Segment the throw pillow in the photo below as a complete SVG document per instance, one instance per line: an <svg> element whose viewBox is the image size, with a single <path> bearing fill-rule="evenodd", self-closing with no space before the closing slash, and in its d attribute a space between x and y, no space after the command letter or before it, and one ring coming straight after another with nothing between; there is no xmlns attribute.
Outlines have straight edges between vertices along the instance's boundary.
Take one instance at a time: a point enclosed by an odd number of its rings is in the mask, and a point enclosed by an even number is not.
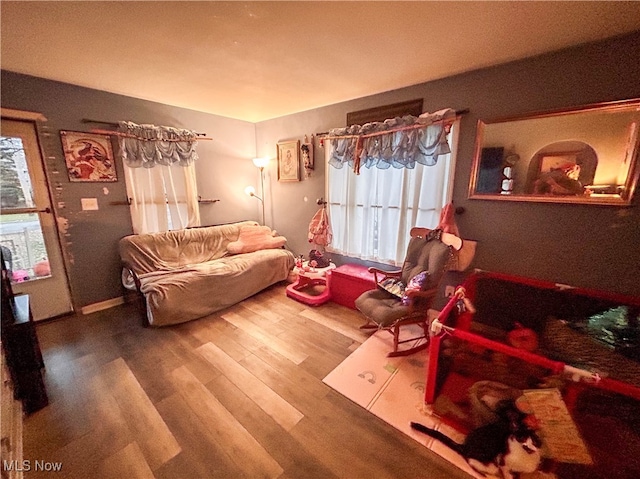
<svg viewBox="0 0 640 479"><path fill-rule="evenodd" d="M421 291L427 283L430 274L426 271L422 271L411 278L406 287L401 299L403 305L407 306L411 305L413 300L409 294L410 292L414 292Z"/></svg>
<svg viewBox="0 0 640 479"><path fill-rule="evenodd" d="M401 280L393 278L388 278L378 282L377 286L381 289L400 299L403 297L405 286Z"/></svg>
<svg viewBox="0 0 640 479"><path fill-rule="evenodd" d="M287 242L286 238L282 236L276 236L276 232L267 226L250 225L240 227L239 237L237 241L231 242L226 246L229 253L234 254L248 253L260 250L267 249L281 248Z"/></svg>

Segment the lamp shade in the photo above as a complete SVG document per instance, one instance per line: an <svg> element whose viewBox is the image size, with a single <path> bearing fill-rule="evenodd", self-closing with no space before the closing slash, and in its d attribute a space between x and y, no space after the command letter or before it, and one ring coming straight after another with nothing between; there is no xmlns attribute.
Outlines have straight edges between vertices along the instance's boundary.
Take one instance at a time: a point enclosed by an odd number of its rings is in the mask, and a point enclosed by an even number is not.
<svg viewBox="0 0 640 479"><path fill-rule="evenodd" d="M247 186L244 190L245 194L249 196L255 196L255 188L252 186Z"/></svg>
<svg viewBox="0 0 640 479"><path fill-rule="evenodd" d="M269 164L270 158L266 157L263 157L259 158L255 158L252 160L255 166L259 168L263 168L267 166Z"/></svg>

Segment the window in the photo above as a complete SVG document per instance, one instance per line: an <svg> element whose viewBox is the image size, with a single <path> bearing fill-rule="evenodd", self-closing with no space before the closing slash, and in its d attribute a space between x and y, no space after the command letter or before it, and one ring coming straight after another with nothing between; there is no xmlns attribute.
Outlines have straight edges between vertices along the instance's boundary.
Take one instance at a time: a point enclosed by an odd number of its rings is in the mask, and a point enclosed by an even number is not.
<svg viewBox="0 0 640 479"><path fill-rule="evenodd" d="M177 164L169 165L157 165L152 168L131 168L125 164L125 176L128 195L131 203L131 213L134 232L138 234L180 229L199 225L197 194L195 188L195 165L181 166Z"/></svg>
<svg viewBox="0 0 640 479"><path fill-rule="evenodd" d="M327 250L340 254L381 263L400 265L405 255L411 228L415 226L434 228L438 225L441 209L451 201L457 142L458 120L452 125L449 140L452 153L439 156L436 165L426 166L416 163L414 168L362 168L358 176L347 166L337 168L327 165L327 192L329 216L333 234L333 241ZM331 148L328 142L324 152L328 160Z"/></svg>
<svg viewBox="0 0 640 479"><path fill-rule="evenodd" d="M138 234L180 229L200 225L200 221L195 169L197 133L188 130L152 125L140 125L130 122L120 122L119 153L124 165L126 184L134 233Z"/></svg>
<svg viewBox="0 0 640 479"><path fill-rule="evenodd" d="M18 136L4 136L0 136L0 158L1 186L0 190L2 214L0 216L0 246L12 280L22 282L50 276L48 254L35 197L30 171L28 150L22 142L32 140L30 135L24 139ZM6 126L19 125L20 130L27 130L29 123L13 123L3 120L3 135Z"/></svg>

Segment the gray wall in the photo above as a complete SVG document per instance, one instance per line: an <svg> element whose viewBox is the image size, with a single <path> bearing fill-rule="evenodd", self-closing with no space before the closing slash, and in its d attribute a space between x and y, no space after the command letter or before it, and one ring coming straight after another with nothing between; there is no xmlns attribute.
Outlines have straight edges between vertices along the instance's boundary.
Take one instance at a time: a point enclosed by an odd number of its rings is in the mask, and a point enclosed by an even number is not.
<svg viewBox="0 0 640 479"><path fill-rule="evenodd" d="M640 201L637 194L632 207L624 207L467 200L477 121L592 103L640 97L640 31L630 35L495 67L475 71L448 78L334 105L257 124L258 152L262 154L279 140L302 138L307 134L345 125L347 112L423 97L425 112L447 107L471 110L462 119L454 188L454 205L465 208L465 213L457 217L462 236L480 241L474 267L542 279L583 287L601 289L640 296L640 220L637 206ZM310 248L306 240L306 227L316 210L315 199L324 195L324 168L321 164L312 178L298 183L279 183L273 179L269 202L272 214L272 226L286 236L295 251L306 254ZM275 176L275 163L271 167Z"/></svg>
<svg viewBox="0 0 640 479"><path fill-rule="evenodd" d="M117 163L118 182L114 183L70 183L66 172L59 130L88 131L92 128L109 128L104 125L81 123L83 118L113 122L124 120L186 128L208 134L214 140L198 142L198 151L200 158L196 165L199 191L203 198L221 199L218 203L200 205L203 226L246 219L259 220L259 211L256 200L246 196L242 191L247 184L257 184L257 170L250 161L255 155L255 124L203 113L9 72L2 71L1 105L5 108L42 112L47 119L46 126L52 135L44 141L47 174L51 183L53 206L60 224L69 224L61 232L63 249L65 254L73 301L76 308L122 296L120 265L117 247L118 239L133 232L128 207L111 205L110 202L127 200L122 165ZM80 201L82 197L98 198L99 211L82 211Z"/></svg>
<svg viewBox="0 0 640 479"><path fill-rule="evenodd" d="M316 148L316 169L310 178L294 183L278 183L276 169L276 142L295 139L344 125L347 112L423 97L425 112L447 107L471 110L462 120L453 202L467 211L457 218L463 236L480 241L474 267L640 296L640 226L637 197L632 207L596 206L505 202L467 199L477 120L605 101L640 97L640 33L496 67L494 67L254 124L3 71L1 98L2 107L43 112L53 134L48 167L57 215L70 221L63 243L67 257L74 304L79 307L122 295L117 240L132 231L126 206L110 206L109 202L126 198L121 164L118 168L119 180L116 184L94 183L70 184L66 175L58 130L87 131L91 126L80 122L82 117L110 121L126 120L187 128L208 133L215 140L200 142L197 169L199 194L204 198L221 199L219 203L200 206L204 225L248 219L260 220L259 202L242 194L245 186L252 185L259 189L259 174L249 159L257 155L273 158L265 173L266 223L288 238L290 248L297 254L307 254L310 248L306 238L309 221L317 210L316 199L324 196L325 179L322 149ZM98 197L100 209L95 212L80 211L81 197Z"/></svg>

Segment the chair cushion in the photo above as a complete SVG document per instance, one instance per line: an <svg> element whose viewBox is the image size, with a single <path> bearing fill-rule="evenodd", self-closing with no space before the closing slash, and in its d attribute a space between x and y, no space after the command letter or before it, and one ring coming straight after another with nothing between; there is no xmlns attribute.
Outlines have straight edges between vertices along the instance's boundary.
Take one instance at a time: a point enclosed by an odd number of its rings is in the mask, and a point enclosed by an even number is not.
<svg viewBox="0 0 640 479"><path fill-rule="evenodd" d="M394 324L397 320L410 313L410 306L403 305L401 301L382 290L372 290L364 293L357 298L355 302L356 308L364 314L369 319L381 327L388 327Z"/></svg>

